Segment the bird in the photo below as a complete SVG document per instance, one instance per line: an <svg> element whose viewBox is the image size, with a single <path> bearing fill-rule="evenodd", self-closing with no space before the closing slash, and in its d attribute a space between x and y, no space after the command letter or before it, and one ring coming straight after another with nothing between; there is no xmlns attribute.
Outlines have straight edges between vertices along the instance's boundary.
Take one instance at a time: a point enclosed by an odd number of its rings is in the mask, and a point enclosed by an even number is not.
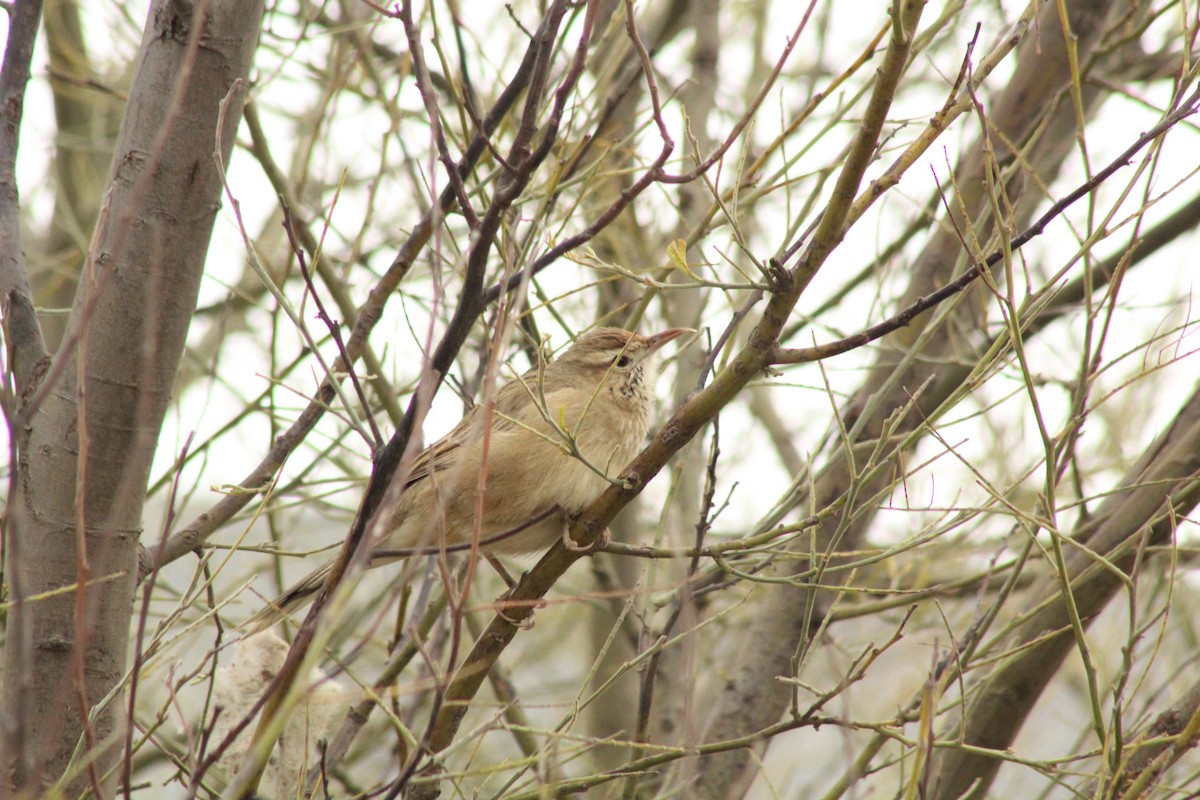
<svg viewBox="0 0 1200 800"><path fill-rule="evenodd" d="M558 358L534 368L501 386L490 405L475 405L450 432L420 453L406 472L401 468L399 494L376 516L387 532L372 554L371 567L420 553L477 546L486 557L527 554L546 550L561 538L571 547L566 531L570 521L594 502L640 450L655 412L656 353L666 344L691 331L675 327L647 337L616 327L597 327L582 334ZM242 625L248 635L267 628L312 600L330 573L332 560L303 578Z"/></svg>

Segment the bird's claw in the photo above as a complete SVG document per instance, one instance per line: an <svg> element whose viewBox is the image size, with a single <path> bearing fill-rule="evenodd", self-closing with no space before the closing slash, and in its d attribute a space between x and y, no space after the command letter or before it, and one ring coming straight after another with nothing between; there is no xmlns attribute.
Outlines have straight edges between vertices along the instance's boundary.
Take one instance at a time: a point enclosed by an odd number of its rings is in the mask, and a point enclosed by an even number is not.
<svg viewBox="0 0 1200 800"><path fill-rule="evenodd" d="M586 555L594 553L605 548L611 540L611 534L607 528L603 530L599 537L592 543L585 545L581 545L573 539L569 527L564 532L562 538L564 547L569 551Z"/></svg>
<svg viewBox="0 0 1200 800"><path fill-rule="evenodd" d="M508 614L503 604L498 601L495 610L496 615L509 624L520 630L532 630L535 626L535 620L532 615L519 619Z"/></svg>
<svg viewBox="0 0 1200 800"><path fill-rule="evenodd" d="M532 613L532 608L544 607L545 602L539 600L532 603L531 613L524 617L517 617L508 613L509 601L517 585L513 584L494 601L494 610L497 616L509 624L521 630L531 630L535 625L535 619ZM521 602L511 604L519 608L528 604Z"/></svg>

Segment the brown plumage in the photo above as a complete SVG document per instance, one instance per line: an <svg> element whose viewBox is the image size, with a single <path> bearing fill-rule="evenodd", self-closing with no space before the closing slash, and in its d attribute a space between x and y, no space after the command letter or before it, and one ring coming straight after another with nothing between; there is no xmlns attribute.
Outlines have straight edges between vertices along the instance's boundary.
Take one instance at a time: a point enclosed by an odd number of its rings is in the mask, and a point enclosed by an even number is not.
<svg viewBox="0 0 1200 800"><path fill-rule="evenodd" d="M568 519L587 508L640 450L654 410L655 351L687 331L673 328L647 338L618 328L597 328L582 335L559 358L504 385L496 393L490 419L483 406L473 407L453 430L417 456L397 500L379 514L391 531L377 549L371 567L398 559L406 551L479 543L488 555L528 553L546 549L563 535ZM331 565L326 563L247 621L250 631L263 629L309 601L328 576ZM479 530L476 535L476 506L481 478L486 480ZM483 457L485 422L488 426L486 472Z"/></svg>

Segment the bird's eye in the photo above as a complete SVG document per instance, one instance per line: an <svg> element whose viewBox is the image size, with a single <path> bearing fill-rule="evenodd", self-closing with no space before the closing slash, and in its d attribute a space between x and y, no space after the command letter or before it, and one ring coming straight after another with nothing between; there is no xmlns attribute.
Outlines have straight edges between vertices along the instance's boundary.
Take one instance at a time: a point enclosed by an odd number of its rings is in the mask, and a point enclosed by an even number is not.
<svg viewBox="0 0 1200 800"><path fill-rule="evenodd" d="M619 368L626 368L632 363L632 359L628 355L621 354L616 357L613 362L613 365Z"/></svg>

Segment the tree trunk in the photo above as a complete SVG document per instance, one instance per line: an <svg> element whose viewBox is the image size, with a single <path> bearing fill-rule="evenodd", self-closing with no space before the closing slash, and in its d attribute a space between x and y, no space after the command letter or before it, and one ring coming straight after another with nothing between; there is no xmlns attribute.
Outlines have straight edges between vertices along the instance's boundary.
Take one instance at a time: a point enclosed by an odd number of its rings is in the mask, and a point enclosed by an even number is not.
<svg viewBox="0 0 1200 800"><path fill-rule="evenodd" d="M151 6L105 197L63 343L39 382L19 386L22 398L18 482L10 503L8 574L15 577L5 661L5 790L11 795L40 796L44 784L64 780L69 796L90 788L110 795L117 776L125 712L120 690L127 667L127 649L145 492L150 469L195 302L223 186L212 153L229 160L262 16L262 4L221 1L196 4L160 0Z"/></svg>

